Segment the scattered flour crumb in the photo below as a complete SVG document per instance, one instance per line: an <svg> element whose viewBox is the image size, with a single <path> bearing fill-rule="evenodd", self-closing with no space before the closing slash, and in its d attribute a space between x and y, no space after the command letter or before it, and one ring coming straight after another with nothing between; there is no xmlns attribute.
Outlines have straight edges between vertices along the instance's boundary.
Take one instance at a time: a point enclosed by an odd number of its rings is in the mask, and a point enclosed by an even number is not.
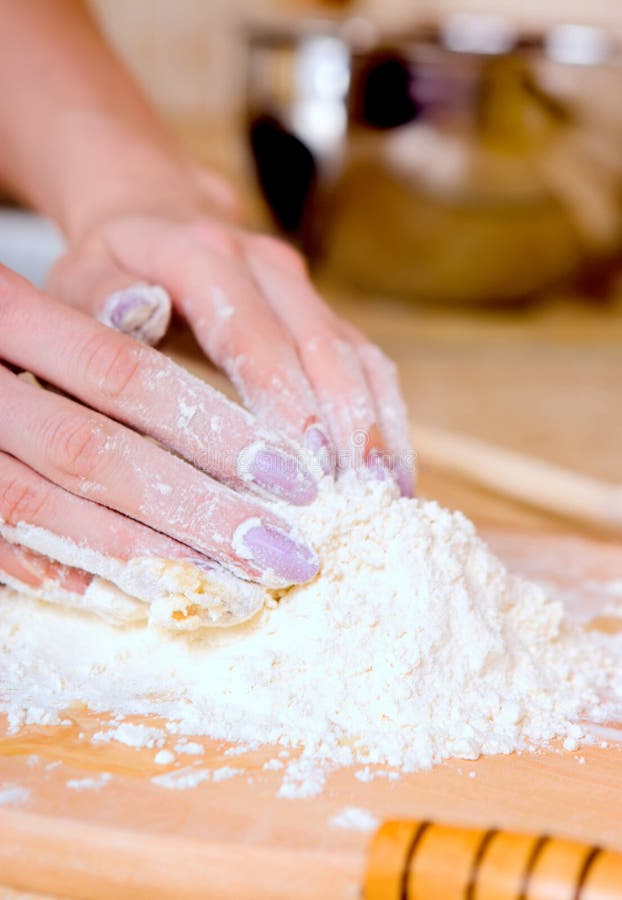
<svg viewBox="0 0 622 900"><path fill-rule="evenodd" d="M187 767L151 778L152 783L167 789L182 790L193 788L202 783L211 780L216 784L243 773L245 770L224 766L214 770L199 768Z"/></svg>
<svg viewBox="0 0 622 900"><path fill-rule="evenodd" d="M269 771L276 771L282 769L284 765L282 761L276 758L273 758L265 763L263 766L263 769Z"/></svg>
<svg viewBox="0 0 622 900"><path fill-rule="evenodd" d="M369 766L367 766L362 769L355 772L355 778L364 783L370 782L379 778L384 778L391 781L396 781L400 779L400 774L397 772L389 770L371 770Z"/></svg>
<svg viewBox="0 0 622 900"><path fill-rule="evenodd" d="M315 760L303 756L287 764L284 779L277 794L279 798L294 799L301 799L319 795L323 790L326 779L326 774L317 764Z"/></svg>
<svg viewBox="0 0 622 900"><path fill-rule="evenodd" d="M31 796L30 790L17 784L10 783L6 783L0 786L0 806L14 806L23 805L28 802Z"/></svg>
<svg viewBox="0 0 622 900"><path fill-rule="evenodd" d="M238 756L257 749L260 745L257 741L252 743L236 743L224 751L224 756Z"/></svg>
<svg viewBox="0 0 622 900"><path fill-rule="evenodd" d="M86 777L78 779L71 779L66 782L66 787L74 791L95 790L97 791L110 781L112 776L108 773L104 772L92 777Z"/></svg>
<svg viewBox="0 0 622 900"><path fill-rule="evenodd" d="M162 749L156 754L154 758L154 762L158 765L167 765L173 762L176 758L174 753L167 749Z"/></svg>
<svg viewBox="0 0 622 900"><path fill-rule="evenodd" d="M197 742L181 741L175 745L175 751L180 754L197 755L202 755L205 751L203 746Z"/></svg>
<svg viewBox="0 0 622 900"><path fill-rule="evenodd" d="M375 830L379 826L379 821L373 814L366 810L354 807L349 807L342 810L330 820L330 827L335 828L346 829L364 832L370 832Z"/></svg>
<svg viewBox="0 0 622 900"><path fill-rule="evenodd" d="M193 788L210 779L212 772L208 769L204 769L187 767L178 770L153 777L151 782L163 788L171 790L185 790Z"/></svg>
<svg viewBox="0 0 622 900"><path fill-rule="evenodd" d="M235 768L227 766L223 766L213 771L212 775L214 783L219 783L240 774L244 773L244 769Z"/></svg>
<svg viewBox="0 0 622 900"><path fill-rule="evenodd" d="M153 748L162 744L164 736L161 729L151 727L139 724L123 723L114 729L109 731L101 731L94 734L92 738L92 743L108 743L112 741L116 741L135 748Z"/></svg>
<svg viewBox="0 0 622 900"><path fill-rule="evenodd" d="M23 726L30 725L60 725L60 719L57 713L51 710L47 710L35 705L31 705L26 708L13 707L8 709L8 734L17 734Z"/></svg>

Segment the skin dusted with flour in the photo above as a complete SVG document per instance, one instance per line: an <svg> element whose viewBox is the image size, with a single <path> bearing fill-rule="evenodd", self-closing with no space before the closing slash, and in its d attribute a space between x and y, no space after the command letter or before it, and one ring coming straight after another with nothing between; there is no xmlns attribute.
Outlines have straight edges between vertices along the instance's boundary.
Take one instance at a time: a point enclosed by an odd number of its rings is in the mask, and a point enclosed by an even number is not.
<svg viewBox="0 0 622 900"><path fill-rule="evenodd" d="M321 474L356 465L368 466L379 477L395 477L404 495L413 493L407 420L393 365L360 334L336 316L318 295L297 252L283 242L245 230L236 220L234 192L216 175L203 169L178 146L102 37L83 3L72 0L0 0L0 76L14 87L0 108L0 178L18 195L59 224L67 249L50 274L47 298L7 271L0 269L0 357L71 395L72 399L21 384L0 365L0 417L12 423L11 432L0 435L0 515L7 526L25 523L54 532L66 520L56 488L78 499L83 541L93 550L125 560L132 554L115 554L97 526L97 504L116 513L118 532L128 532L127 519L133 519L144 550L134 555L163 558L156 548L159 532L188 547L195 558L212 559L229 571L273 589L313 578L319 569L316 555L293 534L287 510L276 515L263 502L277 498L295 506L313 503L318 480L298 450L310 451ZM254 418L147 347L164 333L172 310L184 316L206 355L229 375ZM32 79L32 59L47 77Z"/></svg>

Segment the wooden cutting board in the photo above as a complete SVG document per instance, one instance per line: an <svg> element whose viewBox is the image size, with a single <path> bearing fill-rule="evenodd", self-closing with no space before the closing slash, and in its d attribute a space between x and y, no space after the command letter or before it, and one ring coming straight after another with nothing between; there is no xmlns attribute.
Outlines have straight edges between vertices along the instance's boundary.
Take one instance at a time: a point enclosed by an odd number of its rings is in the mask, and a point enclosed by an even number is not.
<svg viewBox="0 0 622 900"><path fill-rule="evenodd" d="M136 900L164 898L357 898L371 834L332 826L330 821L346 808L357 807L379 819L424 817L456 824L494 826L520 831L547 832L622 849L622 742L622 723L610 723L611 730L598 736L609 744L570 752L557 749L536 754L484 758L474 762L456 760L393 782L384 777L361 783L349 769L331 775L322 796L298 800L276 799L280 775L261 766L277 754L269 747L239 756L227 756L225 743L205 742L205 756L179 758L170 766L155 765L153 751L116 744L91 747L87 736L102 727L103 719L86 712L72 715L72 728L29 728L17 736L7 736L5 724L0 727L0 819L0 885L62 897L129 898ZM604 601L621 603L622 548L571 536L537 534L497 529L485 535L512 569L554 585L574 607L601 608ZM207 781L190 790L168 790L152 783L151 777L187 764L213 769L228 765L245 771L217 784ZM113 777L100 788L74 789L66 782L95 777L105 771ZM622 628L622 619L611 618L600 624L610 629ZM24 789L7 793L8 785Z"/></svg>

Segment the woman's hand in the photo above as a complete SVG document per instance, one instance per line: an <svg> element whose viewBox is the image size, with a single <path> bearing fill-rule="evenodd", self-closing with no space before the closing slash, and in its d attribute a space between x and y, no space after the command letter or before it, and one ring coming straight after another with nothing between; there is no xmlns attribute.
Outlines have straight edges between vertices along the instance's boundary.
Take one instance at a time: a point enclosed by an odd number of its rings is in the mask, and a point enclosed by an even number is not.
<svg viewBox="0 0 622 900"><path fill-rule="evenodd" d="M20 523L45 529L98 552L121 559L150 556L188 560L209 557L239 575L275 587L307 580L317 572L318 562L312 550L295 539L287 522L266 508L259 498L268 496L302 506L317 496L316 479L296 456L296 448L287 439L256 423L252 416L154 350L101 325L88 316L44 296L7 269L0 267L0 360L29 371L72 397L38 387L0 364L0 524L10 527Z"/></svg>
<svg viewBox="0 0 622 900"><path fill-rule="evenodd" d="M274 427L315 453L326 471L364 465L377 477L395 477L404 496L413 494L413 469L406 412L393 363L351 325L338 318L318 295L309 278L302 257L286 242L240 229L203 193L182 187L176 193L179 201L134 204L146 212L116 211L71 242L67 253L53 271L48 285L53 296L89 311L108 324L152 342L160 337L167 323L168 296L190 325L207 356L227 373L249 409L265 424Z"/></svg>
<svg viewBox="0 0 622 900"><path fill-rule="evenodd" d="M93 311L108 323L153 343L165 328L169 295L175 308L186 317L207 355L228 373L248 407L266 423L307 446L321 458L326 469L365 464L380 478L393 472L405 494L412 494L412 466L405 410L392 363L353 328L338 318L319 298L307 276L302 258L285 243L244 231L230 221L230 195L215 176L196 165L173 138L105 42L83 3L72 0L0 0L3 48L0 58L0 78L13 86L0 103L0 177L31 204L57 222L68 239L69 251L51 276L49 291L66 303ZM44 76L33 79L32 59Z"/></svg>

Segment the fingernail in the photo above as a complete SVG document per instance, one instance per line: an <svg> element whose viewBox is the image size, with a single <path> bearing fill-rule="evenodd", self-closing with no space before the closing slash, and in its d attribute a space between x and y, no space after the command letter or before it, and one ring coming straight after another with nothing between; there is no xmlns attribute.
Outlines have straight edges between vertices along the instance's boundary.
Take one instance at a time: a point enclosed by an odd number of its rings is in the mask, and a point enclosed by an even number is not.
<svg viewBox="0 0 622 900"><path fill-rule="evenodd" d="M238 473L244 481L254 483L278 498L299 506L308 505L316 499L318 492L317 482L299 460L281 451L261 445L250 445L240 456L238 462Z"/></svg>
<svg viewBox="0 0 622 900"><path fill-rule="evenodd" d="M387 451L375 449L366 454L365 461L365 467L369 477L375 480L390 482L399 488L401 495L404 489L408 490L408 486L407 481L403 479L403 486L400 482L400 475L391 456Z"/></svg>
<svg viewBox="0 0 622 900"><path fill-rule="evenodd" d="M213 571L218 568L218 564L214 561L207 558L189 557L182 560L187 563L203 570L204 571Z"/></svg>
<svg viewBox="0 0 622 900"><path fill-rule="evenodd" d="M275 576L279 581L283 580L286 584L301 583L309 580L315 576L319 570L319 561L315 553L307 546L298 542L276 527L262 524L259 519L252 519L239 526L234 535L233 548L238 555L255 563L267 577Z"/></svg>
<svg viewBox="0 0 622 900"><path fill-rule="evenodd" d="M394 465L393 470L401 495L406 498L413 498L415 494L415 473L414 466L403 463L399 461Z"/></svg>
<svg viewBox="0 0 622 900"><path fill-rule="evenodd" d="M155 285L139 284L114 292L107 298L98 318L102 323L147 344L155 344L164 336L170 321L172 304L169 295L162 287Z"/></svg>
<svg viewBox="0 0 622 900"><path fill-rule="evenodd" d="M365 462L368 473L372 478L382 481L391 481L396 484L402 497L409 498L414 498L414 467L399 460L394 460L387 455L377 451L374 451L367 456Z"/></svg>
<svg viewBox="0 0 622 900"><path fill-rule="evenodd" d="M332 474L334 471L334 462L329 438L322 426L315 423L306 429L304 436L304 447L309 450L319 462L324 474Z"/></svg>
<svg viewBox="0 0 622 900"><path fill-rule="evenodd" d="M365 464L368 474L373 478L377 480L384 481L390 480L395 481L395 477L389 462L379 453L375 451L367 455L365 460Z"/></svg>

